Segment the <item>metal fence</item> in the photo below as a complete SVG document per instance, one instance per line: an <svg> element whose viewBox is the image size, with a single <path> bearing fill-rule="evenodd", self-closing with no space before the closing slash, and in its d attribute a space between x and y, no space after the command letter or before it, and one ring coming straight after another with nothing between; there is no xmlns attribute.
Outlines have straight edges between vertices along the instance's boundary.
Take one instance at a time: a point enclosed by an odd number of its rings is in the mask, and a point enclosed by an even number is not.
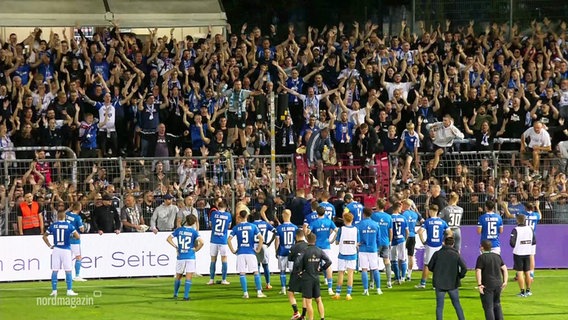
<svg viewBox="0 0 568 320"><path fill-rule="evenodd" d="M141 158L117 158L77 159L73 152L64 148L43 148L27 149L15 148L15 152L30 151L30 156L24 159L0 160L0 173L3 183L0 187L0 234L13 234L16 230L16 208L25 193L31 193L36 196L46 224L55 219L57 204L64 203L66 209L74 201L82 201L85 221L89 223L91 211L94 209L97 195L108 194L113 195L113 204L118 210L122 207L124 197L129 194L134 196L148 225L154 208L161 204L163 195L167 193L175 195L178 200L177 205L183 209L186 202L198 210L201 228L209 228L208 214L218 198L225 198L233 211L237 202L246 195L251 195L250 207L255 208L258 204L256 199L260 189L272 196L281 195L286 198L295 192L295 169L292 155L275 155L274 160L276 170L271 174L272 156L235 157L230 155L215 157ZM47 156L36 160L40 149L48 152ZM276 213L281 213L282 209L276 206ZM276 187L272 195L272 185ZM54 152L60 152L56 158ZM2 149L5 153L9 149Z"/></svg>
<svg viewBox="0 0 568 320"><path fill-rule="evenodd" d="M488 152L456 152L443 155L439 167L433 170L431 160L435 156L430 153L421 153L421 168L414 171L410 178L406 181L400 181L403 162L397 154L389 155L392 176L391 194L408 192L417 205L420 212L424 214L426 199L431 185L436 184L440 185L443 194L448 195L452 191L457 193L460 197L458 205L464 208L464 216L461 224L476 224L479 216L484 210L484 201L493 200L497 203L500 213L504 213L501 203L504 202L522 205L537 202L542 213L542 223L568 223L568 194L566 188L566 160L551 154L541 159L541 166L539 172L530 172L528 168L521 163L519 152L496 151ZM515 224L514 219L505 219L505 223Z"/></svg>

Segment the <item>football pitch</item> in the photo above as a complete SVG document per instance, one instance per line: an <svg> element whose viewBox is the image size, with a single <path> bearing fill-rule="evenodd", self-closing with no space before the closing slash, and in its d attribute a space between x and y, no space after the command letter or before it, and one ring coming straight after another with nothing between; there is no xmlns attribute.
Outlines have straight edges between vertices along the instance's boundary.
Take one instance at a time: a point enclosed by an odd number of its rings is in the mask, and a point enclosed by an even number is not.
<svg viewBox="0 0 568 320"><path fill-rule="evenodd" d="M229 276L230 285L206 285L208 276L194 278L189 301L173 300L173 279L169 277L90 280L86 282L74 282L74 289L80 296L67 299L65 295L65 283L60 280L58 301L47 296L51 291L50 281L0 283L0 319L102 319L194 319L198 320L247 319L290 319L292 310L286 297L279 294L279 275L273 274L271 278L273 289L264 291L269 297L260 299L256 297L252 275L248 276L250 299L244 300L237 276ZM327 319L361 319L426 320L435 319L435 295L429 282L426 290L414 289L417 280L387 289L384 283L384 274L381 274L384 294L379 297L373 289L371 296L362 296L360 274L356 274L352 301L344 300L345 283L341 300L332 300L326 290L322 290ZM531 297L521 298L516 296L519 290L510 270L510 281L502 296L502 303L505 319L568 320L567 284L568 270L537 270ZM469 271L460 288L461 302L467 319L484 319L478 292L474 288L475 284L474 271ZM445 308L445 319L456 319L455 314L448 297ZM414 271L413 278L418 279L420 274ZM183 297L183 280L179 295ZM302 302L298 294L297 299ZM315 319L319 319L316 312Z"/></svg>

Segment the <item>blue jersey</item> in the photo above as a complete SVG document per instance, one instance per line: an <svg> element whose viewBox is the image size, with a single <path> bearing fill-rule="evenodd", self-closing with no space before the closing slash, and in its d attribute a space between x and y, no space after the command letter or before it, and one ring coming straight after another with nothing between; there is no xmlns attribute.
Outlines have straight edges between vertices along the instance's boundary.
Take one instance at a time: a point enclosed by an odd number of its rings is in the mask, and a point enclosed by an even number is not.
<svg viewBox="0 0 568 320"><path fill-rule="evenodd" d="M359 252L367 252L374 253L378 252L378 248L380 245L380 232L379 225L375 221L370 218L363 219L357 226L360 240Z"/></svg>
<svg viewBox="0 0 568 320"><path fill-rule="evenodd" d="M317 212L314 211L309 214L305 216L304 220L304 224L308 225L308 226L314 221L318 219L318 217Z"/></svg>
<svg viewBox="0 0 568 320"><path fill-rule="evenodd" d="M78 215L70 211L66 213L66 221L67 221L72 224L75 229L79 233L83 227L83 225L82 218ZM70 243L71 244L80 244L80 239L76 239L72 237L71 236Z"/></svg>
<svg viewBox="0 0 568 320"><path fill-rule="evenodd" d="M517 224L516 220L516 216L520 214L522 214L527 215L526 208L522 203L513 204L509 203L508 206L508 210L510 214L514 216L513 218L509 218L505 219L504 223L508 224L512 224L516 225Z"/></svg>
<svg viewBox="0 0 568 320"><path fill-rule="evenodd" d="M275 229L272 225L267 222L263 220L257 220L253 222L258 228L264 240L264 244L265 244L269 241L268 238L268 233L273 231L274 233ZM255 242L258 243L258 239L255 239Z"/></svg>
<svg viewBox="0 0 568 320"><path fill-rule="evenodd" d="M197 230L193 228L185 226L183 226L173 231L171 235L177 239L178 249L178 260L182 260L195 259L195 248L197 240L200 236Z"/></svg>
<svg viewBox="0 0 568 320"><path fill-rule="evenodd" d="M416 235L416 228L417 222L421 221L421 216L416 212L410 209L403 212L402 215L406 218L409 230L409 237L415 237Z"/></svg>
<svg viewBox="0 0 568 320"><path fill-rule="evenodd" d="M58 221L51 224L48 228L47 232L53 235L54 241L54 246L61 249L65 249L70 250L70 239L72 235L76 230L74 226L70 222L66 221Z"/></svg>
<svg viewBox="0 0 568 320"><path fill-rule="evenodd" d="M332 220L335 218L336 214L335 206L328 202L321 202L320 205L322 207L325 209L325 216L330 219Z"/></svg>
<svg viewBox="0 0 568 320"><path fill-rule="evenodd" d="M364 208L362 204L356 201L353 201L348 204L347 203L346 209L347 209L354 215L353 224L357 224L362 218L362 213Z"/></svg>
<svg viewBox="0 0 568 320"><path fill-rule="evenodd" d="M237 255L244 254L256 254L254 247L255 241L257 236L260 232L257 226L251 223L244 222L238 224L232 229L231 236L236 236L238 246L237 251Z"/></svg>
<svg viewBox="0 0 568 320"><path fill-rule="evenodd" d="M232 220L231 214L227 212L216 211L211 214L211 223L212 229L210 242L213 244L220 244L222 245L227 244L228 233Z"/></svg>
<svg viewBox="0 0 568 320"><path fill-rule="evenodd" d="M499 235L499 231L503 224L502 219L500 215L492 212L486 213L480 216L478 220L478 227L481 227L481 241L486 240L490 240L492 243L492 247L500 247Z"/></svg>
<svg viewBox="0 0 568 320"><path fill-rule="evenodd" d="M399 214L394 214L391 216L392 220L393 229L392 246L397 245L402 243L406 241L408 226L407 221L405 217Z"/></svg>
<svg viewBox="0 0 568 320"><path fill-rule="evenodd" d="M527 212L526 215L526 224L532 228L535 233L537 225L541 219L541 215L539 212L535 211L531 212Z"/></svg>
<svg viewBox="0 0 568 320"><path fill-rule="evenodd" d="M323 217L315 220L309 226L310 230L316 235L316 241L315 245L321 249L331 249L329 238L333 230L337 229L336 225L329 219Z"/></svg>
<svg viewBox="0 0 568 320"><path fill-rule="evenodd" d="M295 244L295 234L297 230L297 226L289 222L285 222L276 228L276 236L279 240L279 245L277 249L277 256L288 256L290 252L291 247Z"/></svg>
<svg viewBox="0 0 568 320"><path fill-rule="evenodd" d="M385 212L380 211L378 212L374 212L371 217L378 225L380 234L379 241L379 246L390 246L391 240L390 233L393 227L393 224L391 216Z"/></svg>
<svg viewBox="0 0 568 320"><path fill-rule="evenodd" d="M404 145L407 151L412 152L417 148L420 147L420 141L418 133L416 131L411 135L409 131L405 129L402 134L402 138L404 141Z"/></svg>
<svg viewBox="0 0 568 320"><path fill-rule="evenodd" d="M425 244L430 247L438 247L442 246L444 237L444 233L448 226L446 222L442 219L438 217L432 218L427 218L422 226L426 233L426 240Z"/></svg>

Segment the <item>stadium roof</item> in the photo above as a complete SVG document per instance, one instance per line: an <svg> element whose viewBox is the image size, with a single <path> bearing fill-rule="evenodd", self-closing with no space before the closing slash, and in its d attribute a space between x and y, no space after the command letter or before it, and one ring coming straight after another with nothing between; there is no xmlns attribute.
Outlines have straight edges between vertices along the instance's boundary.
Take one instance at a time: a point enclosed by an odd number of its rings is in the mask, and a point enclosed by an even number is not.
<svg viewBox="0 0 568 320"><path fill-rule="evenodd" d="M24 0L2 0L0 6L0 27L32 27L39 26L48 27L71 26L78 24L90 26L106 26L113 18L119 22L121 28L170 27L225 26L228 21L220 0Z"/></svg>

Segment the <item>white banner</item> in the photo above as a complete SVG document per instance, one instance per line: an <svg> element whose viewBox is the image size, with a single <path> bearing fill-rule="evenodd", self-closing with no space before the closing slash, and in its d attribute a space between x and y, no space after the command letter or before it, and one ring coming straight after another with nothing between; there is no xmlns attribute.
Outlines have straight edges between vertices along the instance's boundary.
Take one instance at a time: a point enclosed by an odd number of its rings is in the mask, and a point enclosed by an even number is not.
<svg viewBox="0 0 568 320"><path fill-rule="evenodd" d="M155 234L146 231L146 233L96 234L81 234L81 246L82 260L81 277L88 278L134 277L145 276L163 276L175 274L176 250L166 242L169 232L163 232ZM40 236L5 236L0 238L0 248L3 248L0 257L0 281L43 280L51 279L51 251L42 240ZM197 274L209 275L210 257L209 243L210 237L210 231L200 231L200 235L204 241L204 246L197 254ZM273 244L268 250L270 272L279 272ZM236 256L229 252L228 259L228 273L236 273ZM336 271L338 246L332 244L332 268ZM221 260L218 256L216 273L221 274ZM384 268L381 258L379 259L380 269ZM64 272L59 272L59 277L64 278ZM421 246L417 236L417 247ZM51 235L50 242L53 243Z"/></svg>

